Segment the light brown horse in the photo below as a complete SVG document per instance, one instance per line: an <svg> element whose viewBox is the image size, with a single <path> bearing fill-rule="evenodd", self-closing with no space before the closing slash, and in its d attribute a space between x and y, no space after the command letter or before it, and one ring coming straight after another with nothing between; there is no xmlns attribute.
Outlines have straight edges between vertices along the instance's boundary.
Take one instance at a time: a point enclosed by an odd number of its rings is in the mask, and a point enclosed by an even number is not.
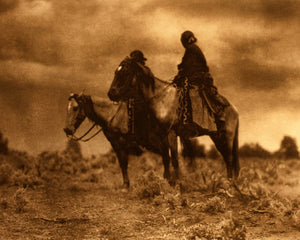
<svg viewBox="0 0 300 240"><path fill-rule="evenodd" d="M178 136L181 132L177 130L179 126L178 117L176 111L178 104L179 95L176 89L172 84L168 84L156 78L155 81L155 90L153 94L148 88L147 77L141 65L133 61L129 58L125 58L120 64L115 73L114 79L111 85L108 95L112 101L117 101L126 98L126 94L129 92L128 89L133 83L138 84L136 88L143 96L147 105L144 109L149 109L150 114L154 119L158 119L158 123L163 123L169 126L168 130L174 130ZM197 136L208 135L213 141L216 147L221 154L226 164L228 178L238 177L239 171L238 142L238 138L239 118L237 110L231 105L225 109L226 120L225 125L225 132L221 132L218 130L210 132L198 132ZM189 157L193 164L194 155L188 138L180 138L185 145L185 155Z"/></svg>
<svg viewBox="0 0 300 240"><path fill-rule="evenodd" d="M114 118L119 106L108 99L82 94L70 94L69 101L67 113L66 124L64 130L67 136L73 137L74 134L86 117L101 127L104 134L110 143L116 154L122 171L123 179L123 187L129 187L129 180L127 170L129 155L140 155L144 149L139 146L140 145L149 150L160 155L163 159L164 171L164 176L167 180L171 180L169 168L171 158L174 169L174 182L178 176L177 136L173 130L167 131L162 129L162 124L160 124L153 118L150 127L150 133L151 143L146 145L142 143L136 143L133 145L128 138L127 134L111 126L111 120ZM164 125L167 130L169 125Z"/></svg>

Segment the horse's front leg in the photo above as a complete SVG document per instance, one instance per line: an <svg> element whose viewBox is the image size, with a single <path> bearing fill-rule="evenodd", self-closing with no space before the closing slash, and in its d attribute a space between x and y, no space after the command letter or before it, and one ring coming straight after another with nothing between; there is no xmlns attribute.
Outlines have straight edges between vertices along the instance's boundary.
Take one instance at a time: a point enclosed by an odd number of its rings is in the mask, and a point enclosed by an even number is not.
<svg viewBox="0 0 300 240"><path fill-rule="evenodd" d="M195 152L192 143L190 139L185 137L180 137L180 140L182 144L182 154L185 160L186 163L187 161L187 166L190 172L191 170L191 172L195 171L196 167L195 156Z"/></svg>
<svg viewBox="0 0 300 240"><path fill-rule="evenodd" d="M212 135L210 136L213 141L214 142L217 149L221 154L226 165L227 172L227 176L230 180L233 176L233 162L232 145L230 141L228 141L228 137L227 137L224 135L219 135L215 134L217 135Z"/></svg>
<svg viewBox="0 0 300 240"><path fill-rule="evenodd" d="M122 172L123 180L123 188L129 188L130 184L127 171L128 165L128 155L127 151L126 151L122 149L118 149L116 150L115 150L117 155L120 167Z"/></svg>
<svg viewBox="0 0 300 240"><path fill-rule="evenodd" d="M162 156L164 168L164 175L163 175L165 179L167 179L169 182L170 178L170 168L169 170L170 163L170 159L168 151L168 150L167 146L166 148L162 150L162 154L161 154Z"/></svg>

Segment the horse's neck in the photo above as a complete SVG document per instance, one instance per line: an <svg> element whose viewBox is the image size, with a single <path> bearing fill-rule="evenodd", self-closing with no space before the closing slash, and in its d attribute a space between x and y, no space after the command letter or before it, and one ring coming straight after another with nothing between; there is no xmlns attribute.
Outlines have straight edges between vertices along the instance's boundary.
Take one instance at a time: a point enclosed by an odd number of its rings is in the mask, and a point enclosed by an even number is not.
<svg viewBox="0 0 300 240"><path fill-rule="evenodd" d="M164 122L172 121L177 118L176 117L176 111L178 104L178 95L175 88L173 86L166 84L161 84L161 83L155 85L155 89L154 96L150 99L149 100L150 108L153 113L157 119Z"/></svg>
<svg viewBox="0 0 300 240"><path fill-rule="evenodd" d="M107 125L108 121L113 117L116 111L117 107L117 106L113 104L114 103L109 100L104 98L93 96L91 96L92 106L93 109L92 109L94 113L90 115L87 114L87 117L91 120L99 124L103 127L106 125Z"/></svg>

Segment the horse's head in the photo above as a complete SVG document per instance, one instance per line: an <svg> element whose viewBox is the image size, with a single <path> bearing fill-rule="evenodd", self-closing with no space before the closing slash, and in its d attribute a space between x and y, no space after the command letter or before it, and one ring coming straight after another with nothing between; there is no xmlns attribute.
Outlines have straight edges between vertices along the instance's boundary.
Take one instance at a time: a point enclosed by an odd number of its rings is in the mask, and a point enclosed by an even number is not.
<svg viewBox="0 0 300 240"><path fill-rule="evenodd" d="M131 58L127 57L120 63L120 64L116 70L115 69L115 73L114 78L108 93L108 97L113 101L119 101L126 98L128 95L128 91L131 85L132 85L132 81L135 75L135 73L134 68L136 64Z"/></svg>
<svg viewBox="0 0 300 240"><path fill-rule="evenodd" d="M81 95L71 93L68 100L69 100L67 112L66 124L64 130L67 136L72 136L80 125L84 120L86 116L83 109Z"/></svg>

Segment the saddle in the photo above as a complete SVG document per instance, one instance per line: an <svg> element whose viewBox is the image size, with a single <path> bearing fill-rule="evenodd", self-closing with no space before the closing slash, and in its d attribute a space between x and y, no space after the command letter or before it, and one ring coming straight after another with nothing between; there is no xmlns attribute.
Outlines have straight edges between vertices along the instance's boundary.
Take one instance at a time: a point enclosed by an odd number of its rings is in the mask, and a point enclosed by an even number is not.
<svg viewBox="0 0 300 240"><path fill-rule="evenodd" d="M121 101L120 103L119 101L119 106L115 114L110 120L108 124L110 128L117 132L119 131L120 132L123 134L127 134L129 131L129 119L128 110L128 106L127 102L123 101Z"/></svg>
<svg viewBox="0 0 300 240"><path fill-rule="evenodd" d="M122 133L127 135L130 140L139 140L140 142L147 143L148 141L148 135L149 121L147 113L143 104L136 102L134 98L129 98L128 101L124 101L120 102L116 113L109 122L109 127L111 127L114 131L118 131Z"/></svg>
<svg viewBox="0 0 300 240"><path fill-rule="evenodd" d="M179 104L178 111L179 125L179 129L184 129L190 133L190 137L197 136L211 132L217 131L216 118L215 113L216 110L214 105L210 99L202 89L197 86L189 85L186 78L185 82L183 87L179 89Z"/></svg>

